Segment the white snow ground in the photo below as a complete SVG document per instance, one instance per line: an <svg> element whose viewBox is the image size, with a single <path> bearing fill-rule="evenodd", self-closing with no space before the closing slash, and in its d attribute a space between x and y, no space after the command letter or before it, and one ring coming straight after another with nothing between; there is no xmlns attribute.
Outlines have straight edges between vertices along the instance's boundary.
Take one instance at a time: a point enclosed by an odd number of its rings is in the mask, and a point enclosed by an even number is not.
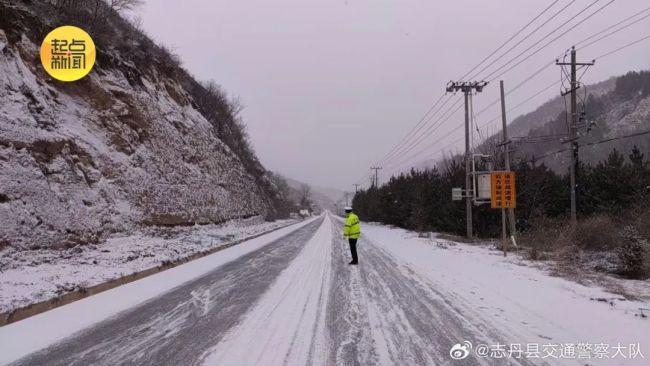
<svg viewBox="0 0 650 366"><path fill-rule="evenodd" d="M415 273L431 281L444 297L463 314L467 322L484 329L497 328L513 344L530 344L545 345L560 345L584 343L592 348L591 357L579 360L547 358L547 362L564 364L573 362L583 364L650 365L650 320L640 315L650 313L650 293L638 294L647 300L637 301L627 301L620 296L595 287L589 287L558 277L551 277L548 272L525 265L525 261L513 256L504 258L501 252L482 246L474 246L435 238L430 239L420 238L413 232L374 224L365 224L362 234L405 266L403 272L407 275ZM639 346L644 358L638 355L633 359L625 359L620 354L612 359L617 347L626 347L620 350L628 356L630 344ZM649 291L650 281L635 281L638 291ZM601 349L608 348L601 358L596 358L595 349L598 344ZM475 345L477 340L467 339Z"/></svg>
<svg viewBox="0 0 650 366"><path fill-rule="evenodd" d="M125 337L129 344L140 345L139 329L150 322L175 313L174 305L192 301L187 295L195 278L219 268L219 277L208 281L216 284L223 275L226 284L239 285L241 289L233 294L240 300L230 303L215 287L206 303L225 306L222 312L207 308L190 318L171 318L168 325L190 333L200 329L210 336L223 321L234 322L204 348L195 348L173 332L150 348L123 350L118 359L141 356L150 351L149 360L157 360L156 352L192 350L191 356L178 364L233 365L337 365L341 364L416 365L530 365L647 365L650 358L650 321L639 316L639 308L650 308L648 301L624 301L601 289L550 276L547 271L527 265L515 256L503 257L501 253L484 246L467 245L436 238L419 238L415 233L373 224L362 223L363 235L359 243L360 266L348 266L349 254L340 233L340 223L327 215L322 224L281 271L267 271L281 258L255 251L308 222L292 226L161 273L22 321L0 328L0 364L12 361L59 341L64 341L19 364L29 365L44 357L56 365L72 359L82 364L86 357L99 351L83 345L82 339L100 339L111 347ZM473 354L467 360L454 361L449 356L450 347L471 341ZM520 359L503 357L516 344L526 353L537 346L539 354ZM255 280L245 268L253 268L271 281L269 286L247 285ZM126 309L137 309L138 316L126 316ZM248 307L242 307L242 299L255 298ZM285 245L282 240L273 245L278 251ZM235 323L232 312L242 313ZM489 353L486 357L477 354L479 349ZM164 310L162 304L169 304L171 313ZM67 338L80 329L87 330ZM640 352L629 358L631 350ZM196 284L205 287L205 280Z"/></svg>
<svg viewBox="0 0 650 366"><path fill-rule="evenodd" d="M37 250L18 250L10 247L0 252L0 312L7 312L34 303L44 301L80 288L85 288L127 275L158 266L165 262L171 262L273 229L290 224L296 220L280 220L266 223L260 216L247 219L232 220L220 225L206 225L186 227L152 229L134 235L113 237L101 244L80 245L66 250L41 249Z"/></svg>
<svg viewBox="0 0 650 366"><path fill-rule="evenodd" d="M469 340L475 346L484 345L491 349L521 345L525 352L529 347L539 347L539 357L531 356L532 363L615 365L643 365L650 361L650 321L639 316L642 308L650 308L648 301L626 301L619 296L550 275L545 271L525 265L516 255L504 258L500 252L487 247L463 244L441 239L425 239L409 231L373 224L364 224L362 244L364 249L385 251L398 265L400 273L413 283L432 282L440 296L461 316L462 321L478 332L474 339L457 339L459 344ZM334 347L324 325L328 297L330 292L332 245L331 225L328 217L324 224L302 252L240 324L229 332L220 343L201 357L206 365L285 365L328 364L328 349ZM382 309L381 300L373 299L378 294L365 283L366 275L353 272L350 278L353 294L343 301L360 302L364 321L368 335L356 338L357 329L346 335L338 334L347 342L373 349L366 361L386 365L394 364L406 339L388 329L395 327L412 333L412 326L396 300L393 310ZM496 329L504 341L485 343ZM630 346L639 348L640 353L630 358ZM406 364L418 364L414 359L398 358ZM346 363L338 351L334 363ZM387 296L400 296L385 289ZM346 318L355 318L360 314L349 314ZM576 352L574 357L569 356L572 349ZM582 350L582 358L578 357L578 349ZM362 256L360 266L366 264Z"/></svg>

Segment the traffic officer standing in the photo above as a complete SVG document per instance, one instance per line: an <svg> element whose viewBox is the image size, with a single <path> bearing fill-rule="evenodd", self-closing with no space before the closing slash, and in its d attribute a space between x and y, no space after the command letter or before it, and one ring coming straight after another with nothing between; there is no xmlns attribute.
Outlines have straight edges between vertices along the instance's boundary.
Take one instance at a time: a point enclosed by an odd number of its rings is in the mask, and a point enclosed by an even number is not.
<svg viewBox="0 0 650 366"><path fill-rule="evenodd" d="M358 216L352 212L352 207L345 207L345 212L347 216L344 227L343 232L344 236L349 240L349 244L352 258L352 261L348 264L353 265L358 264L358 259L356 247L357 241L360 236L361 231L360 228L360 222Z"/></svg>

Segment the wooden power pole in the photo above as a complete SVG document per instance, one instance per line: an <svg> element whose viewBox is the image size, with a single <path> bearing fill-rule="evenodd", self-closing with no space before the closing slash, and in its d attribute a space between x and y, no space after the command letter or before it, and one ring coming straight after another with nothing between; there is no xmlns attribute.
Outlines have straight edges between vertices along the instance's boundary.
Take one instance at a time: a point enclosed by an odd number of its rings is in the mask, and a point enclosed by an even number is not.
<svg viewBox="0 0 650 366"><path fill-rule="evenodd" d="M500 84L501 110L502 114L502 131L504 151L504 168L507 172L511 170L510 164L509 149L510 140L509 139L507 129L507 121L505 100L504 83L501 79ZM513 208L507 208L507 215L511 235L516 236L516 222ZM507 236L505 228L506 226L506 209L502 209L503 234L504 246L507 244Z"/></svg>
<svg viewBox="0 0 650 366"><path fill-rule="evenodd" d="M473 195L472 188L472 175L471 166L472 154L470 146L470 124L469 101L470 94L475 90L480 93L487 84L485 81L477 82L456 82L450 81L447 85L447 92L454 92L461 91L464 93L465 103L465 168L466 178L465 187L466 209L466 235L469 239L473 237L472 222L472 199Z"/></svg>
<svg viewBox="0 0 650 366"><path fill-rule="evenodd" d="M562 97L570 93L571 119L569 130L569 137L566 142L571 143L570 154L570 175L571 223L575 224L577 220L576 177L579 144L578 143L578 136L579 118L577 108L577 91L580 87L577 80L577 66L591 66L595 62L587 63L576 63L576 51L574 46L571 51L571 63L565 63L556 60L556 65L563 66L570 66L570 88L562 93Z"/></svg>
<svg viewBox="0 0 650 366"><path fill-rule="evenodd" d="M381 167L372 167L369 169L374 170L374 179L373 183L374 187L378 188L378 170L380 170L383 168Z"/></svg>

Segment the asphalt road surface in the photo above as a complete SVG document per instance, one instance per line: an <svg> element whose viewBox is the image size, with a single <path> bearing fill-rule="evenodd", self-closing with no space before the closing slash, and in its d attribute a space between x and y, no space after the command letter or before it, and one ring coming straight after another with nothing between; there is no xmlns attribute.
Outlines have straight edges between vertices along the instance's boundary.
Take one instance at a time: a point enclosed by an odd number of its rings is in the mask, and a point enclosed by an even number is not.
<svg viewBox="0 0 650 366"><path fill-rule="evenodd" d="M347 243L341 235L341 222L332 216L326 215L279 239L223 265L168 292L84 330L49 347L16 361L15 365L343 365L430 365L525 364L524 360L504 359L477 359L470 356L463 360L450 359L450 348L464 339L476 339L477 333L494 341L502 340L498 330L469 324L459 308L423 276L365 238L361 238L358 246L360 261L358 266L347 265L350 259Z"/></svg>

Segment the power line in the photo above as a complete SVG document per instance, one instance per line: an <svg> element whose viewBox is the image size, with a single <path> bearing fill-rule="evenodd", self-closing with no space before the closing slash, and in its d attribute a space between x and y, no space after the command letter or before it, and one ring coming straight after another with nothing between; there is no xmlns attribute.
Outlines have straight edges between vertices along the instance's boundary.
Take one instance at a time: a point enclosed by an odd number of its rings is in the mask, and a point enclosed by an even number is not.
<svg viewBox="0 0 650 366"><path fill-rule="evenodd" d="M509 95L517 90L532 79L540 74L551 66L554 65L554 61L546 64L525 79L507 92L506 91L505 96ZM477 116L480 115L492 107L500 102L500 98L497 98L485 107L480 110L480 111L476 113Z"/></svg>
<svg viewBox="0 0 650 366"><path fill-rule="evenodd" d="M402 157L411 151L434 132L455 113L462 107L462 104L458 104L462 101L462 98L459 98L432 124L414 141L404 150L399 154L394 156L390 159L386 159L383 163L385 164L393 160L398 159ZM453 108L457 106L458 105L456 109L452 111Z"/></svg>
<svg viewBox="0 0 650 366"><path fill-rule="evenodd" d="M650 130L646 130L648 131L644 131L626 135L613 137L612 138L604 139L599 141L582 144L581 146L591 146L613 141L618 140L629 138L636 137L648 134L650 134Z"/></svg>
<svg viewBox="0 0 650 366"><path fill-rule="evenodd" d="M599 35L640 15L650 10L650 6L631 15L616 23L584 39L575 43L576 46L594 38ZM575 49L581 50L601 41L606 38L632 26L645 19L650 18L650 13L640 18L613 31L608 33L601 37L583 46ZM513 92L530 79L532 78L542 71L554 64L554 62L545 65L538 71L506 93L506 96ZM496 99L476 114L479 115L499 102L499 99ZM498 76L501 77L505 72ZM566 71L563 68L562 71ZM609 3L605 5L606 7ZM583 21L587 19L586 17ZM578 25L577 23L574 27Z"/></svg>
<svg viewBox="0 0 650 366"><path fill-rule="evenodd" d="M388 153L379 161L384 161L397 151L405 146L407 141L412 138L414 134L422 128L427 115L431 112L444 96L444 93L425 114L422 118L400 142ZM463 78L474 70L499 51L507 44L516 37L544 14L556 4L560 0L556 0L549 5L523 27L485 58L478 64L464 75L460 78ZM561 9L545 22L541 25L543 26L559 14L577 0L572 0L570 3ZM533 34L542 27L539 26L518 43L515 47ZM496 61L506 55L512 48L499 57ZM433 114L435 115L441 108Z"/></svg>
<svg viewBox="0 0 650 366"><path fill-rule="evenodd" d="M496 49L482 60L475 66L470 70L457 80L462 80L486 61L495 54L503 48L507 44L516 37L538 19L560 0L556 0L552 3L536 16L509 38L504 42ZM535 32L533 31L529 36L530 35Z"/></svg>
<svg viewBox="0 0 650 366"><path fill-rule="evenodd" d="M482 73L501 59L522 43L544 26L547 24L575 2L577 0L573 0L555 13L548 19L540 25L518 42L513 46L511 47L500 56L494 60L475 74L469 79L476 79L478 75ZM597 0L595 1L601 1Z"/></svg>
<svg viewBox="0 0 650 366"><path fill-rule="evenodd" d="M430 154L431 156L424 159L419 160L415 163L411 165L415 166L423 163L429 160L437 158L438 157L433 157L442 152L443 152L450 147L463 140L465 136L460 136L459 138L453 141L441 148ZM451 133L456 131L458 129L455 129L450 131L443 137L448 137ZM433 144L428 145L426 149L425 150L435 145L435 143L431 143ZM394 168L393 171L397 171Z"/></svg>
<svg viewBox="0 0 650 366"><path fill-rule="evenodd" d="M506 96L510 94L538 75L543 71L555 63L551 62L541 68L525 79L507 93L506 92ZM546 87L524 101L513 107L507 111L511 111L522 105L526 102L532 99L547 90L551 87L559 83L557 81L552 84ZM427 145L427 147L412 155L409 158L401 160L400 163L408 161L412 158L418 156L436 143L442 139L437 139L433 144ZM490 107L494 104L500 102L497 100L487 107L476 113L476 117L481 114ZM408 150L398 156L401 157L413 149L418 144L414 144ZM498 116L496 118L480 126L480 128L484 128L487 125L495 120ZM431 133L425 136L421 136L418 142L419 144L425 138L423 137L428 137ZM451 131L451 132L459 130L463 126L459 126ZM452 114L456 112L460 109L460 105ZM400 164L388 164L391 166L395 166ZM450 134L446 134L443 138L448 136ZM443 122L449 119L450 115ZM393 158L388 160L394 160ZM457 102L461 101L459 99Z"/></svg>
<svg viewBox="0 0 650 366"><path fill-rule="evenodd" d="M446 138L454 132L459 130L464 126L459 125L454 128L444 135L440 137L425 147L414 154L405 159L401 160L397 163L389 164L390 167L397 167L409 161L425 152L432 147L438 143ZM522 102L515 106L511 107L508 111L509 112L519 107L528 101L539 95L553 86L557 85L560 81L554 81L554 83L544 88ZM495 120L494 119L478 127L483 128ZM462 106L461 104L452 114L452 115L458 111ZM453 144L461 140L459 139L451 143ZM495 117L499 118L500 116ZM530 80L530 78L527 79Z"/></svg>
<svg viewBox="0 0 650 366"><path fill-rule="evenodd" d="M439 107L427 120L426 117L440 102L444 96L444 93L429 110L424 116L401 141L402 142L392 149L383 159L392 160L402 157L422 142L424 136L416 137L417 133L424 128L429 121L441 110L444 105ZM601 11L615 0L612 0L601 7L575 24L558 36L554 38L514 65L507 69L491 80L494 80L521 64L564 35ZM577 14L573 16L527 49L487 76L490 76L502 69L538 44L577 17L600 0L596 0L583 9ZM580 44L592 39L597 36L604 33L625 22L641 14L650 9L650 8L645 9L636 13L604 29L589 37L582 40L575 44ZM585 48L611 35L629 27L650 16L650 14L609 33L588 44L580 48ZM596 58L602 58L650 38L650 34L642 38L599 56ZM549 63L507 93L510 94L554 63ZM539 92L520 103L516 106L509 109L509 111L516 108L557 84L555 81L552 85L550 85ZM486 60L503 48L507 43L519 34L530 25L533 21L531 22L518 31L516 35L512 37L485 59ZM429 126L427 131L434 132L430 130L438 123L438 127L442 125L441 120L448 111L444 113L435 121L433 126ZM407 161L411 158L419 155L439 141L438 139L432 144L428 145L425 149L400 162ZM404 150L407 142L415 137L417 143L410 145L408 149ZM480 114L491 107L494 103L479 111L476 115ZM455 128L443 137L446 137L459 128ZM482 126L483 127L493 122L492 119ZM471 70L466 75L483 63L483 61ZM511 50L509 50L499 57L500 59ZM448 116L443 122L447 121L452 116ZM542 12L542 14L550 8L550 6ZM537 19L542 15L540 14L534 19ZM389 166L396 166L394 163ZM533 33L540 28L539 26ZM557 15L556 13L553 17ZM456 112L455 110L452 114Z"/></svg>
<svg viewBox="0 0 650 366"><path fill-rule="evenodd" d="M621 51L622 50L632 46L650 38L650 34L627 44L605 53L595 58L595 60L598 60ZM545 88L541 90L534 95L528 98L517 105L511 108L508 112L511 110L516 108L540 94L554 86L560 83L560 81L556 81ZM497 116L484 124L481 128L482 128L493 122L501 116Z"/></svg>
<svg viewBox="0 0 650 366"><path fill-rule="evenodd" d="M384 156L380 161L380 163L384 163L394 158L395 155L400 153L403 149L408 147L410 142L415 138L418 139L417 133L421 131L442 109L452 98L447 98L439 107L438 109L427 118L424 118L418 123L419 127L411 130L410 137L403 139L402 143L396 145L392 152ZM440 100L448 93L443 93L442 97L438 99ZM432 111L435 105L429 110ZM438 104L438 102L435 103Z"/></svg>
<svg viewBox="0 0 650 366"><path fill-rule="evenodd" d="M518 62L490 79L489 81L493 81L521 64L560 38L566 35L570 31L574 29L601 11L616 0L611 0L589 15L584 18L556 37L552 39ZM558 30L581 14L595 4L601 0L596 0L558 27L534 44L510 60L505 64L495 70L484 78L487 79L524 54L549 36L553 34Z"/></svg>
<svg viewBox="0 0 650 366"><path fill-rule="evenodd" d="M412 133L417 133L419 130L422 124L427 118L427 117L431 112L440 102L447 93L443 93L430 108L423 116L415 126L404 136L400 142L396 145L385 155L379 161L383 161L386 159L392 154L409 138Z"/></svg>
<svg viewBox="0 0 650 366"><path fill-rule="evenodd" d="M650 6L638 12L633 14L618 22L590 36L574 44L574 45L578 51L589 46L620 31L629 27L649 17L650 14L638 19L631 23L627 25L609 33L604 36L581 47L577 47L579 45L619 25L622 24L631 19L650 10Z"/></svg>
<svg viewBox="0 0 650 366"><path fill-rule="evenodd" d="M646 130L648 131L643 131L627 135L619 136L614 137L593 142L578 145L581 147L598 145L600 144L623 139L641 136L643 135L650 134L650 130ZM568 147L548 153L538 157L534 157L526 162L534 163L540 160L542 160L550 156L554 155L571 150L571 147Z"/></svg>
<svg viewBox="0 0 650 366"><path fill-rule="evenodd" d="M598 59L606 57L610 55L618 52L624 49L650 38L650 34L646 36L641 38L616 49L596 57L595 59Z"/></svg>
<svg viewBox="0 0 650 366"><path fill-rule="evenodd" d="M510 107L507 111L507 112L511 112L511 111L516 109L531 100L560 83L560 81L554 81L554 82L550 84L514 106ZM483 124L480 128L483 128L495 121L501 118L501 117L502 116L498 115Z"/></svg>
<svg viewBox="0 0 650 366"><path fill-rule="evenodd" d="M598 60L618 52L624 49L632 46L645 40L650 39L650 34L641 38L608 52L597 57L593 60ZM500 117L498 116L489 121L480 128L482 128L498 119ZM537 93L540 94L544 91L549 88L553 85L560 83L559 81L549 85L547 88ZM490 107L496 103L492 103L478 113L477 115L490 108ZM519 106L529 100L533 98L534 96L512 108L513 109ZM635 14L637 15L644 12L642 11ZM585 72L581 75L580 80L586 71L585 68ZM634 17L634 15L630 17L629 18ZM599 39L606 38L602 37ZM585 48L586 46L581 47ZM505 94L508 95L509 93ZM583 102L584 105L584 99Z"/></svg>
<svg viewBox="0 0 650 366"><path fill-rule="evenodd" d="M392 166L398 166L420 155L436 144L440 141L447 137L452 133L460 129L463 126L458 126L440 138L428 145L423 149L408 158L401 161L397 164L389 164ZM608 56L650 38L650 35L648 35L604 54L595 58L598 59ZM560 83L560 81L554 81L554 82L508 110L511 111L536 97L544 92ZM543 67L534 73L518 85L516 88L521 87L524 83L528 81L552 64L548 64ZM500 117L497 116L496 118L491 120L479 127L483 128L493 122ZM447 147L456 143L461 140L458 139L437 152L444 150ZM477 115L485 111L488 108L483 108ZM507 94L509 94L515 90L514 88ZM605 7L601 7L598 11L603 9ZM594 13L589 16L592 16L596 13ZM605 6L609 5L608 2ZM561 151L567 151L566 149ZM587 19L586 17L583 21Z"/></svg>

